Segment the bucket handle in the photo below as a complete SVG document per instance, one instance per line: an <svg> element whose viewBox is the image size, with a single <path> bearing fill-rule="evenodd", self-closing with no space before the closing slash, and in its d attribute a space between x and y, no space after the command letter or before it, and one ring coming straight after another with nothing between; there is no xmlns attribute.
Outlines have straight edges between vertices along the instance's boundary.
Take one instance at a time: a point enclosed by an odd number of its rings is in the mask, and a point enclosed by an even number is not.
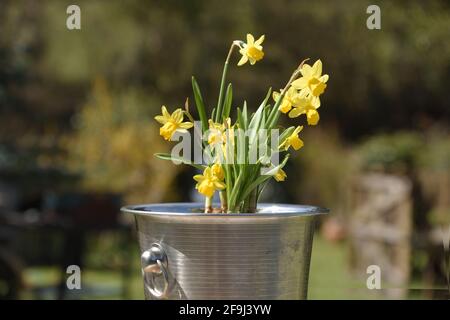
<svg viewBox="0 0 450 320"><path fill-rule="evenodd" d="M167 256L163 248L159 243L153 243L149 249L144 251L141 255L142 272L145 286L154 298L159 299L164 299L168 297L169 289L169 283L168 260ZM158 289L156 285L155 278L162 275L164 279L164 285L162 290Z"/></svg>

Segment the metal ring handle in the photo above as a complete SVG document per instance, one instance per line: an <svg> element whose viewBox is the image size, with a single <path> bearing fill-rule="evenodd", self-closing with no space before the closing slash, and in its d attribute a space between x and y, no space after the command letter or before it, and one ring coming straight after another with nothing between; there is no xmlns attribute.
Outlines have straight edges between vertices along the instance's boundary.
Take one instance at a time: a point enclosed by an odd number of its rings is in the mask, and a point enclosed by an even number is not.
<svg viewBox="0 0 450 320"><path fill-rule="evenodd" d="M145 286L152 296L157 299L163 299L168 297L169 289L169 282L168 261L167 256L164 251L161 245L157 243L153 243L151 248L143 252L141 256L142 271L144 279ZM155 277L162 275L164 279L164 285L162 290L158 289L155 283Z"/></svg>

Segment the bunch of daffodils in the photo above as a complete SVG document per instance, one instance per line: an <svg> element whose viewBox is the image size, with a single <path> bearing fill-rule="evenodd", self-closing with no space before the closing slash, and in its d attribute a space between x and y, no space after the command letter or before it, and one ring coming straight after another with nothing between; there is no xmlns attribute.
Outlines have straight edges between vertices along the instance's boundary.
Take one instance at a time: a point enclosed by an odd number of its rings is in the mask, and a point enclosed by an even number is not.
<svg viewBox="0 0 450 320"><path fill-rule="evenodd" d="M283 89L272 92L271 88L255 112L250 113L245 102L239 107L234 108L232 98L233 92L231 83L226 86L226 77L233 50L238 49L241 56L237 65L242 66L248 63L252 65L264 58L263 45L264 35L255 40L252 34L247 34L246 41L236 40L232 42L224 66L217 103L208 114L198 83L192 77L192 84L195 102L199 118L199 126L194 126L194 118L190 112L187 101L184 109L178 108L171 114L164 105L161 109L161 114L154 118L161 124L160 135L167 141L172 141L175 133L186 134L191 127L198 133L202 140L197 144L208 157L199 163L195 163L189 159L168 154L159 153L155 155L162 159L176 161L196 167L201 173L194 176L197 191L205 197L205 212L236 213L249 213L256 212L258 199L264 187L271 178L278 182L286 181L287 176L283 168L286 164L291 150L298 151L305 145L299 135L305 126L299 124L285 128L278 123L280 114L285 114L290 118L298 118L304 115L306 123L311 126L317 125L320 119L318 109L321 105L320 97L326 89L329 76L322 73L322 63L319 59L312 65L306 63L308 59L304 60L293 73ZM220 206L213 208L212 198L219 192ZM236 115L235 121L230 117L231 113ZM281 156L282 161L273 161ZM271 96L273 100L273 106L270 102Z"/></svg>

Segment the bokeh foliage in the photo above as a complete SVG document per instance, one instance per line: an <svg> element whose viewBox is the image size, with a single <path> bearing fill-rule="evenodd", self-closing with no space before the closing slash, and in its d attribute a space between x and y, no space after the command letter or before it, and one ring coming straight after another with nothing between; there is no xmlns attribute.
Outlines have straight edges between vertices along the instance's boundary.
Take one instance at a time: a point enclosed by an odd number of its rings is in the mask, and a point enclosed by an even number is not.
<svg viewBox="0 0 450 320"><path fill-rule="evenodd" d="M154 151L167 149L163 142L155 139L156 125L149 121L151 114L146 106L150 104L146 96L134 90L113 94L102 78L97 78L94 82L91 95L86 104L74 120L75 133L69 135L61 139L61 148L66 150L68 156L65 164L71 171L79 173L84 177L81 187L88 190L105 190L119 192L128 196L126 200L132 202L146 201L154 202L163 200L174 182L179 167L162 166L152 158Z"/></svg>

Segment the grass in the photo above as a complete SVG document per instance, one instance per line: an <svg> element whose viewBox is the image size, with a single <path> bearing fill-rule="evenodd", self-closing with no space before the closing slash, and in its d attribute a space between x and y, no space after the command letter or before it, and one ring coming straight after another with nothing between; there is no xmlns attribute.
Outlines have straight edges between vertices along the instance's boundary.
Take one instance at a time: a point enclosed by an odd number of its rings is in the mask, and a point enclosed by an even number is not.
<svg viewBox="0 0 450 320"><path fill-rule="evenodd" d="M350 271L347 267L347 251L345 243L333 243L325 241L322 237L316 236L314 240L311 261L308 299L374 299L379 298L375 292L367 289L365 284L365 280L352 275Z"/></svg>

